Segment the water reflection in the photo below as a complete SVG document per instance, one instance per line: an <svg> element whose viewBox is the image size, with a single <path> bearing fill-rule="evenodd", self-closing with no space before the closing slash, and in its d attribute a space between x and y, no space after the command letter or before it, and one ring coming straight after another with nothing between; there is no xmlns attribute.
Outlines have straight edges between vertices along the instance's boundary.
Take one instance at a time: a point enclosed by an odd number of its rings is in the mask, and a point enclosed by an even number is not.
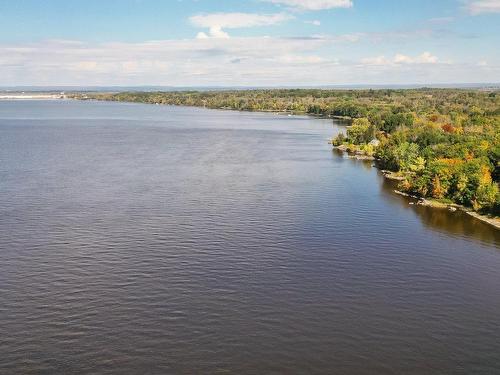
<svg viewBox="0 0 500 375"><path fill-rule="evenodd" d="M409 203L416 203L415 199L402 196L395 194L394 191L397 187L397 182L389 180L383 177L382 173L378 172L380 182L386 201L392 204L398 204L416 214L424 225L429 229L451 234L458 237L472 237L488 244L496 245L500 245L500 231L496 230L489 225L459 210L453 212L447 209L442 209L418 205Z"/></svg>

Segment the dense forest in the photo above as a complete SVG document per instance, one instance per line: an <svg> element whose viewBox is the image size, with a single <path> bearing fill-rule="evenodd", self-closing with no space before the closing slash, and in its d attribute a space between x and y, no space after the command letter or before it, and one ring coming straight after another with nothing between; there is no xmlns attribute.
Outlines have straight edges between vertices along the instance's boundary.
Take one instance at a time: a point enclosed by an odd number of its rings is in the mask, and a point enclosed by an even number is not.
<svg viewBox="0 0 500 375"><path fill-rule="evenodd" d="M321 116L338 116L351 119L353 124L331 142L336 146L341 146L349 152L373 155L382 169L393 171L400 179L400 189L422 197L428 197L447 203L456 203L484 213L500 216L500 91L490 90L431 89L394 90L331 90L309 89L276 89L270 90L163 92L143 92L80 94L77 98L207 107L211 108L259 111L284 111L294 113L304 113Z"/></svg>

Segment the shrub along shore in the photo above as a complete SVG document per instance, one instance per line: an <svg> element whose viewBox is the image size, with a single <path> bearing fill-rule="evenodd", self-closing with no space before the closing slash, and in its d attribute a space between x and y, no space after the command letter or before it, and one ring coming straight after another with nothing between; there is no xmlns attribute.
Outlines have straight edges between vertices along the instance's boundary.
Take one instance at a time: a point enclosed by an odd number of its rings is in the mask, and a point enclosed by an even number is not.
<svg viewBox="0 0 500 375"><path fill-rule="evenodd" d="M72 95L74 98L192 106L222 109L283 112L345 118L352 120L345 133L340 134L331 141L334 146L363 158L375 158L379 166L400 180L398 189L408 194L446 204L456 204L488 216L496 223L500 214L500 90L444 89L422 89L402 90L338 90L304 89L242 90L232 91L138 92L81 94Z"/></svg>

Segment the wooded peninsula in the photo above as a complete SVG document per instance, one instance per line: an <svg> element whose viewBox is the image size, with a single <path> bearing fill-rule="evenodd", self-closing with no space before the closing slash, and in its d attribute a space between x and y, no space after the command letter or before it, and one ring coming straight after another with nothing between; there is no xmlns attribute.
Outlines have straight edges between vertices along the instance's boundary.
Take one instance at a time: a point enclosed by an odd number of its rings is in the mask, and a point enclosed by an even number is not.
<svg viewBox="0 0 500 375"><path fill-rule="evenodd" d="M332 139L333 145L347 151L376 159L379 168L390 171L400 180L399 189L409 194L424 198L431 198L445 204L458 204L484 214L500 216L500 90L444 89L423 89L345 90L297 89L161 92L139 92L76 94L74 98L204 107L218 109L283 112L330 117L342 117L352 121L345 132Z"/></svg>

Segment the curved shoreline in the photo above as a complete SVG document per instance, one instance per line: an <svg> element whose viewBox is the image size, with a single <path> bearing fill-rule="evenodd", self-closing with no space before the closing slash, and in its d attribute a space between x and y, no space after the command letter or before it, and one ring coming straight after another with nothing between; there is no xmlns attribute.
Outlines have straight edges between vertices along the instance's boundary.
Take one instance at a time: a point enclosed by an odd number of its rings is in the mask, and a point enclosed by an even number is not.
<svg viewBox="0 0 500 375"><path fill-rule="evenodd" d="M444 203L434 199L421 197L414 195L395 189L394 192L399 195L417 200L416 205L431 207L437 209L447 209L452 212L459 210L481 221L494 227L495 229L500 230L500 217L496 217L494 216L481 214L467 207L454 203ZM376 161L375 157L359 153L350 154L344 146L333 146L333 149L340 151L350 159ZM398 175L394 172L377 168L375 164L371 166L380 170L385 179L396 181L402 181L404 178ZM412 202L408 203L412 205Z"/></svg>
<svg viewBox="0 0 500 375"><path fill-rule="evenodd" d="M414 196L395 190L396 193L402 195L406 195L415 199L419 199L420 205L441 209L446 208L452 211L459 209L471 216L493 227L498 230L500 230L500 217L489 216L480 214L466 207L454 203L450 204L442 203L432 199L428 199ZM299 112L264 110L241 110L225 107L217 108L203 107L194 105L190 106L179 104L174 104L172 106L202 108L216 110L223 110L243 112L272 113L290 115L308 116L314 118L326 118L349 121L350 119L345 116L329 116ZM341 146L333 146L333 148L344 153L349 158L364 161L376 161L376 157L362 153L355 153L351 155L347 150ZM122 102L142 104L158 105L158 103L152 103L133 101L112 100L93 98L81 98L76 95L70 96L73 99L84 101L90 100L101 101L105 101ZM394 172L381 170L384 177L390 180L402 180L401 176L397 176Z"/></svg>

